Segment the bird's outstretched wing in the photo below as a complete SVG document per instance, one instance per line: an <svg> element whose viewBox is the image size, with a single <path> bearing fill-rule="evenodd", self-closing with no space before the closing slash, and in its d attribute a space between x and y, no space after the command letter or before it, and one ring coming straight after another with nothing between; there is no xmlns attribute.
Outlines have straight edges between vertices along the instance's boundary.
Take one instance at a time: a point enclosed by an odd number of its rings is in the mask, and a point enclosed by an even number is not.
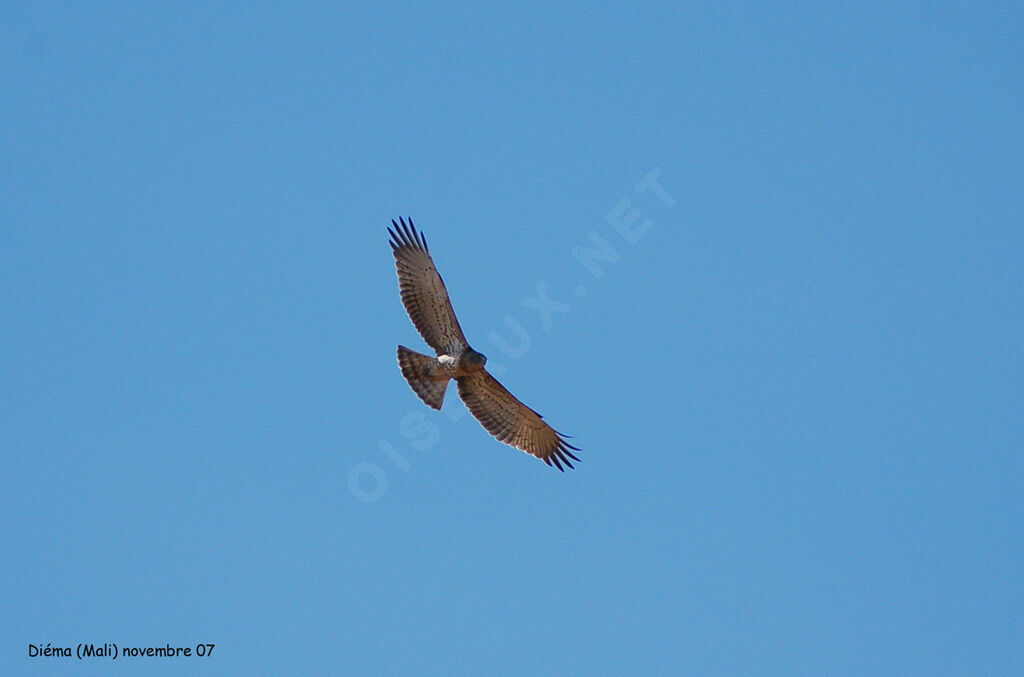
<svg viewBox="0 0 1024 677"><path fill-rule="evenodd" d="M456 379L459 395L473 415L489 433L501 441L530 454L563 471L563 465L574 468L570 459L580 461L570 450L580 451L567 442L565 437L543 421L541 416L516 398L484 369Z"/></svg>
<svg viewBox="0 0 1024 677"><path fill-rule="evenodd" d="M403 218L397 223L393 220L394 230L388 229L392 239L390 243L394 254L402 302L414 325L428 345L439 354L453 354L461 352L468 344L457 320L444 284L432 261L424 236L417 232L410 218L408 226Z"/></svg>

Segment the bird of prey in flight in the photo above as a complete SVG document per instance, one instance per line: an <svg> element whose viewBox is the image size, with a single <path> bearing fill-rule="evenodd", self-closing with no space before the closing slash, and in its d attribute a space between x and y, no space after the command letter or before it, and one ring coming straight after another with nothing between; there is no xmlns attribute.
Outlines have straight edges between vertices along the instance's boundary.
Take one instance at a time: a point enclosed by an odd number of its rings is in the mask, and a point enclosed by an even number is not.
<svg viewBox="0 0 1024 677"><path fill-rule="evenodd" d="M473 415L489 433L500 441L526 452L563 471L563 465L573 469L571 460L580 461L572 452L580 450L567 442L565 437L544 422L539 414L519 401L485 370L486 357L470 347L457 320L444 284L431 258L424 236L416 230L411 220L400 219L389 232L397 271L401 300L414 325L425 341L436 352L437 358L422 354L400 345L397 352L401 372L419 398L430 407L440 411L449 380L455 379L460 397Z"/></svg>

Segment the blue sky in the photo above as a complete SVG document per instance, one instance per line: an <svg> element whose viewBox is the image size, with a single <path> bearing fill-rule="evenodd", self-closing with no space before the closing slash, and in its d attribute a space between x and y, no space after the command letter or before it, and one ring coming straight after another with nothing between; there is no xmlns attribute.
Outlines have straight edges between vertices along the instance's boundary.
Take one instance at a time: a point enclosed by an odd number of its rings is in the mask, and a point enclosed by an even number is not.
<svg viewBox="0 0 1024 677"><path fill-rule="evenodd" d="M115 4L12 2L0 8L0 439L5 467L0 504L0 673L111 674L105 659L28 658L28 645L216 646L211 658L118 658L123 674L1019 674L1024 671L1022 459L1024 302L1024 49L1020 3L692 4L347 5L343 3ZM488 437L450 390L442 413L424 408L397 372L395 345L426 350L400 305L385 226L409 215L425 233L467 335L508 388L581 446L579 469L563 474Z"/></svg>

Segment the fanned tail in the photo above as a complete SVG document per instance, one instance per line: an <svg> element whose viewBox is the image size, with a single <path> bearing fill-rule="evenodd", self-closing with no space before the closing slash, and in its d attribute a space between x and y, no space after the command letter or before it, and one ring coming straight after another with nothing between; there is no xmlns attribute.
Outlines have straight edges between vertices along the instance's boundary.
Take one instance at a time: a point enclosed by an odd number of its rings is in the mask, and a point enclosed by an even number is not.
<svg viewBox="0 0 1024 677"><path fill-rule="evenodd" d="M442 405L449 379L445 377L435 377L435 369L440 363L436 358L413 351L403 346L399 346L397 352L399 365L402 373L412 389L423 402L436 410L440 410Z"/></svg>

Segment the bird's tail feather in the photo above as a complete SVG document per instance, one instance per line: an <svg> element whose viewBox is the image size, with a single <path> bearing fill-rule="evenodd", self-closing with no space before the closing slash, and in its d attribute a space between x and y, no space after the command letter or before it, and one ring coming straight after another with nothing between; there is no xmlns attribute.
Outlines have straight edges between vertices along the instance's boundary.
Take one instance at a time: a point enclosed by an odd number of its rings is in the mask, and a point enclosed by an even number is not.
<svg viewBox="0 0 1024 677"><path fill-rule="evenodd" d="M399 365L402 373L412 389L423 402L434 409L440 410L445 394L449 378L435 376L435 370L440 364L436 358L413 351L403 346L399 346L397 352Z"/></svg>

